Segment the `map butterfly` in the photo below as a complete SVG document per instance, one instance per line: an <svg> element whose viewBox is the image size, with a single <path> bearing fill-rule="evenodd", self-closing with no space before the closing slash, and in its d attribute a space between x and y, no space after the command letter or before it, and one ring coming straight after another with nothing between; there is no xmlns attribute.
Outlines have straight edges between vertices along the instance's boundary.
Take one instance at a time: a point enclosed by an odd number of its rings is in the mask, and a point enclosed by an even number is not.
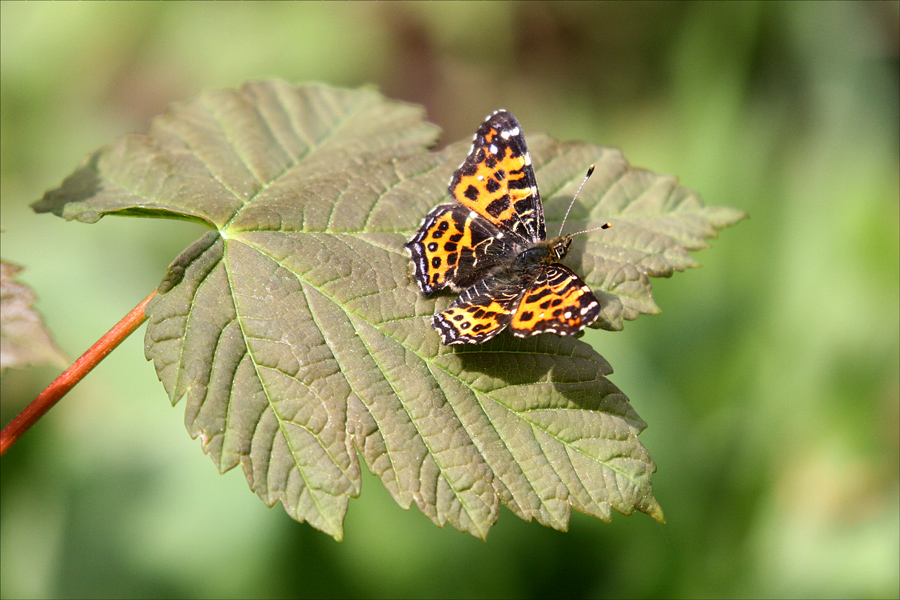
<svg viewBox="0 0 900 600"><path fill-rule="evenodd" d="M515 117L507 111L499 110L486 118L476 132L470 153L451 178L449 192L456 202L437 206L425 218L417 233L406 245L414 266L414 277L426 297L446 287L461 294L448 308L433 317L433 326L440 333L442 344L483 343L507 328L516 336L525 337L547 332L562 335L576 334L595 321L601 311L598 299L576 273L560 263L570 248L572 235L547 239L543 209L524 135Z"/></svg>

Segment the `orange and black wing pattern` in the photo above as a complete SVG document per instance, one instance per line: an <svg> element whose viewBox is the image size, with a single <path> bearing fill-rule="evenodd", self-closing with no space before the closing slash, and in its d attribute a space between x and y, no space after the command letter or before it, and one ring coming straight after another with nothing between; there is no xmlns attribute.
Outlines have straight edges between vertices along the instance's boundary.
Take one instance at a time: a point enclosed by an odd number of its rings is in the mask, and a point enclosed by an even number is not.
<svg viewBox="0 0 900 600"><path fill-rule="evenodd" d="M440 333L443 345L463 343L482 343L492 338L506 328L513 319L523 293L523 289L518 281L504 282L492 276L468 288L446 309L433 317L433 326Z"/></svg>
<svg viewBox="0 0 900 600"><path fill-rule="evenodd" d="M520 337L527 337L542 333L554 333L560 335L571 335L579 332L596 320L600 312L600 305L595 295L579 276L566 266L558 263L542 265L527 292L523 295L509 326L513 334Z"/></svg>
<svg viewBox="0 0 900 600"><path fill-rule="evenodd" d="M440 334L444 345L485 342L508 327L517 337L528 337L543 333L554 333L558 335L571 335L576 334L595 321L600 311L599 302L588 286L572 271L563 265L554 263L541 265L531 274L533 280L526 290L521 279L505 280L501 277L490 277L465 290L449 308L434 316L433 324Z"/></svg>
<svg viewBox="0 0 900 600"><path fill-rule="evenodd" d="M427 296L445 287L458 291L467 288L483 278L487 272L508 262L510 255L515 255L517 249L511 246L512 237L500 235L498 228L460 204L439 205L427 215L415 236L406 244L414 266L414 277L423 293Z"/></svg>
<svg viewBox="0 0 900 600"><path fill-rule="evenodd" d="M452 197L502 230L516 234L524 240L534 242L546 239L545 224L542 206L530 157L521 128L513 115L506 111L500 110L490 115L479 127L474 137L470 153L454 174L450 183L449 190Z"/></svg>

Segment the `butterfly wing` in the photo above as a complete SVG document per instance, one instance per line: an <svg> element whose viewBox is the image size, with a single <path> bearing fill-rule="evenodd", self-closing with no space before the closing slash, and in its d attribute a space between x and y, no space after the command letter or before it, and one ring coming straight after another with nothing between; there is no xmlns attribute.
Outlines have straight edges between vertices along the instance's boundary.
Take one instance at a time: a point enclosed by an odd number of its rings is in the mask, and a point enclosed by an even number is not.
<svg viewBox="0 0 900 600"><path fill-rule="evenodd" d="M492 113L481 125L476 132L470 153L451 179L449 192L458 202L482 216L503 231L511 232L522 240L534 242L546 239L545 224L541 201L530 157L521 128L513 115L503 110Z"/></svg>
<svg viewBox="0 0 900 600"><path fill-rule="evenodd" d="M434 316L433 325L439 332L444 345L463 343L481 343L490 339L507 327L512 320L523 295L523 287L520 281L505 281L495 277L488 277L467 289L445 310Z"/></svg>
<svg viewBox="0 0 900 600"><path fill-rule="evenodd" d="M525 294L523 294L509 326L513 334L520 337L526 337L547 332L563 335L571 335L579 332L596 320L600 312L599 301L587 285L570 268L558 263L548 263L541 266Z"/></svg>
<svg viewBox="0 0 900 600"><path fill-rule="evenodd" d="M470 286L485 276L487 272L499 265L508 263L511 256L515 256L518 250L511 236L505 236L491 223L474 214L468 209L457 204L436 206L426 217L416 235L406 244L414 266L414 276L424 294L429 295L445 286L457 291Z"/></svg>

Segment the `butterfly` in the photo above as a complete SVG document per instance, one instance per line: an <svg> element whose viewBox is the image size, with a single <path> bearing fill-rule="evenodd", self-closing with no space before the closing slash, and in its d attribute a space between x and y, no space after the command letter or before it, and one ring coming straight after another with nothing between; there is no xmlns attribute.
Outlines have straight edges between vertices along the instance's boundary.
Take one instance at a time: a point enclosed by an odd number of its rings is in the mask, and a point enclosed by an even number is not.
<svg viewBox="0 0 900 600"><path fill-rule="evenodd" d="M470 152L450 180L449 191L455 202L438 206L428 213L414 237L406 245L413 264L414 277L424 295L429 296L446 287L461 294L448 308L433 317L433 327L438 330L443 344L483 343L507 328L516 336L527 337L542 333L569 335L578 333L597 319L601 309L598 299L577 274L560 262L567 254L574 234L547 239L543 209L531 160L522 130L514 116L505 110L498 110L487 117L476 132ZM584 181L590 177L593 165Z"/></svg>

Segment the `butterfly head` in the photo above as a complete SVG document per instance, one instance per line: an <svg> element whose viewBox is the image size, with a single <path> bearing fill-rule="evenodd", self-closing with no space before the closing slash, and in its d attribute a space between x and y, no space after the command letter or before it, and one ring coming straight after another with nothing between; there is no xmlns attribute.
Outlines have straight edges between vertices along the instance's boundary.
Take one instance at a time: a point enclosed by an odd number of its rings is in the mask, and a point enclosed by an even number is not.
<svg viewBox="0 0 900 600"><path fill-rule="evenodd" d="M548 244L550 252L548 258L553 262L557 262L563 259L568 252L572 242L572 236L565 236L559 237L550 240Z"/></svg>

